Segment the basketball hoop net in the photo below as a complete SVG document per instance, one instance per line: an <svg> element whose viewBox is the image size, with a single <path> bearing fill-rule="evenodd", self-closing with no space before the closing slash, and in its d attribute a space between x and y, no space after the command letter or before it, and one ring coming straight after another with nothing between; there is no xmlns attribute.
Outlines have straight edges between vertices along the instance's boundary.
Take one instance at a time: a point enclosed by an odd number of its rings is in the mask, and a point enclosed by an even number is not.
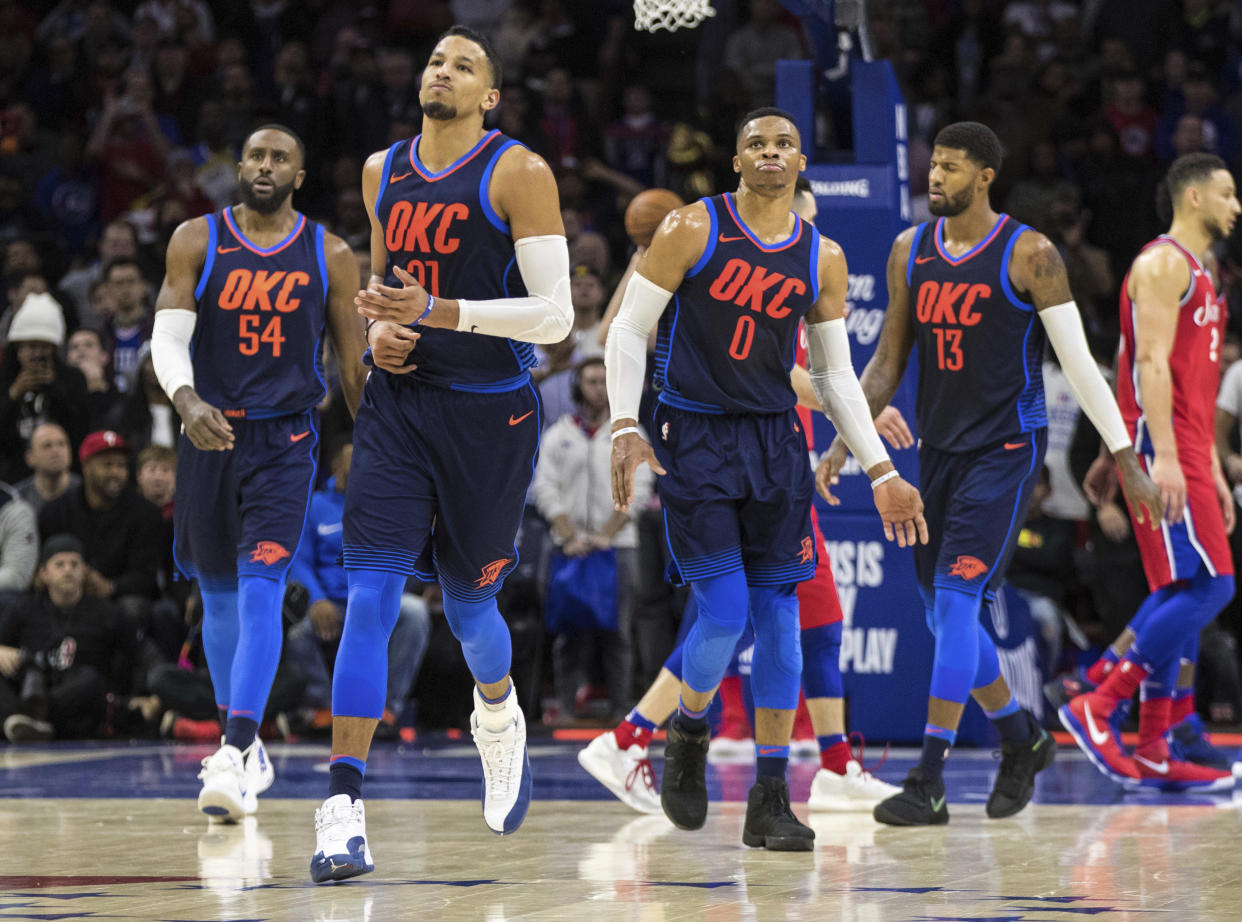
<svg viewBox="0 0 1242 922"><path fill-rule="evenodd" d="M714 16L716 12L711 5L710 0L634 0L635 29L654 33L663 27L671 32L681 28L693 28L699 25L705 18Z"/></svg>

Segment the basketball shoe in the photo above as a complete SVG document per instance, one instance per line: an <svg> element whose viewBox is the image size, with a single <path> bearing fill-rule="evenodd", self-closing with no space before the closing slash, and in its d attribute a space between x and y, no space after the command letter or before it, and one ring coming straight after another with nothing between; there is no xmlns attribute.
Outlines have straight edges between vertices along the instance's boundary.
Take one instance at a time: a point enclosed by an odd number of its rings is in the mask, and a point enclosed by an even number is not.
<svg viewBox="0 0 1242 922"><path fill-rule="evenodd" d="M701 828L705 823L708 807L708 797L705 778L709 734L705 731L698 734L683 732L675 715L667 732L663 776L660 799L664 814L679 828L692 831Z"/></svg>
<svg viewBox="0 0 1242 922"><path fill-rule="evenodd" d="M1036 727L1035 735L1026 740L1001 740L1001 761L997 777L986 805L986 815L991 818L1002 818L1016 814L1024 808L1033 796L1035 775L1050 766L1056 756L1056 743L1048 732L1041 727Z"/></svg>
<svg viewBox="0 0 1242 922"><path fill-rule="evenodd" d="M274 780L274 769L260 739L256 736L255 740L244 753L245 782L243 802L244 812L248 815L257 812L257 796L270 788Z"/></svg>
<svg viewBox="0 0 1242 922"><path fill-rule="evenodd" d="M1150 787L1172 792L1188 790L1203 791L1214 791L1230 789L1234 786L1234 778L1231 770L1223 770L1176 759L1170 753L1170 748L1163 738L1159 738L1155 742L1136 751L1133 760L1139 772L1139 782L1142 787Z"/></svg>
<svg viewBox="0 0 1242 922"><path fill-rule="evenodd" d="M1228 755L1212 743L1208 734L1204 732L1202 720L1196 712L1174 726L1166 736L1173 758L1220 770L1230 769L1232 761Z"/></svg>
<svg viewBox="0 0 1242 922"><path fill-rule="evenodd" d="M511 689L504 703L508 721L502 730L494 731L481 726L480 715L485 705L477 686L474 690L475 708L471 716L471 733L481 757L484 775L481 797L485 822L492 831L499 835L511 834L519 828L525 818L531 798L531 768L526 745L526 729L524 716L517 702L515 689Z"/></svg>
<svg viewBox="0 0 1242 922"><path fill-rule="evenodd" d="M773 851L811 851L814 846L815 832L795 817L791 809L787 782L784 778L770 777L759 777L749 792L742 839L744 845L754 848L762 847Z"/></svg>
<svg viewBox="0 0 1242 922"><path fill-rule="evenodd" d="M875 821L896 826L941 825L950 822L946 802L946 793L942 778L934 782L924 779L921 767L915 765L910 771L900 792L876 805L873 811Z"/></svg>
<svg viewBox="0 0 1242 922"><path fill-rule="evenodd" d="M1140 780L1139 770L1132 759L1125 755L1117 726L1099 712L1099 701L1093 694L1089 693L1076 697L1058 709L1058 716L1062 724L1070 733L1079 747L1102 774L1120 784L1128 784Z"/></svg>
<svg viewBox="0 0 1242 922"><path fill-rule="evenodd" d="M654 772L646 749L634 744L622 752L613 732L609 731L593 739L589 745L577 753L578 764L624 803L640 813L658 815L662 813Z"/></svg>
<svg viewBox="0 0 1242 922"><path fill-rule="evenodd" d="M198 776L203 783L198 799L198 810L214 820L224 822L237 822L246 815L246 796L247 776L245 762L242 754L236 747L222 744L216 752L202 760L202 768Z"/></svg>
<svg viewBox="0 0 1242 922"><path fill-rule="evenodd" d="M837 812L870 811L880 802L899 793L902 789L879 779L863 768L857 760L851 759L846 764L846 772L841 774L822 768L818 770L813 780L807 805L810 810L816 812Z"/></svg>
<svg viewBox="0 0 1242 922"><path fill-rule="evenodd" d="M316 851L310 862L311 880L317 883L343 880L373 871L374 863L366 840L364 803L360 800L351 802L349 794L338 794L326 799L315 813Z"/></svg>

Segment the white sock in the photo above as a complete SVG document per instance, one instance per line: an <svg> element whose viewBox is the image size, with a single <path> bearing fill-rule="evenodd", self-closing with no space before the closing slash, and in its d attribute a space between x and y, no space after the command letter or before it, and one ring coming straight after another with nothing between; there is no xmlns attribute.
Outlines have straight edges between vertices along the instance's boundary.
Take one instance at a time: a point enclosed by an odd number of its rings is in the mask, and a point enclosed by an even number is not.
<svg viewBox="0 0 1242 922"><path fill-rule="evenodd" d="M485 729L494 732L504 731L515 720L515 714L518 710L515 689L511 679L509 688L504 698L500 701L490 702L485 699L476 684L475 690L476 710L479 725Z"/></svg>

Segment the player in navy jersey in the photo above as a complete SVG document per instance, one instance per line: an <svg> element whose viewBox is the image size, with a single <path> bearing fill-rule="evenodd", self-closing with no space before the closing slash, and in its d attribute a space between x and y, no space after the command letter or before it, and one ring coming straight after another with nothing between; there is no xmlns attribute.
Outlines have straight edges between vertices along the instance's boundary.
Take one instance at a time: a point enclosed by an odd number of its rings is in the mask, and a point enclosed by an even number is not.
<svg viewBox="0 0 1242 922"><path fill-rule="evenodd" d="M1147 524L1154 529L1160 519L1158 492L1139 466L1116 403L1090 355L1059 253L1046 237L991 209L987 194L1003 160L999 138L983 124L966 121L948 126L936 136L929 177L929 208L938 219L903 231L895 240L888 262L889 303L877 349L860 378L873 414L889 404L916 343L919 361L916 419L920 437L921 484L932 542L915 550L916 573L936 647L921 762L909 773L902 792L876 806L875 819L894 825L940 824L948 821L942 770L968 696L973 696L1002 734L1002 761L985 811L993 819L1018 813L1033 796L1035 774L1052 763L1055 742L1013 698L1000 672L996 648L977 618L983 599L990 598L1005 573L1033 488L1039 480L1046 443L1046 419L1041 370L1045 338L1050 339L1078 401L1119 463L1126 494L1133 505L1145 507ZM846 445L838 438L825 455L816 476L821 492L833 503L830 488L846 457Z"/></svg>
<svg viewBox="0 0 1242 922"><path fill-rule="evenodd" d="M330 328L351 413L356 409L362 388L363 326L352 307L358 280L357 263L346 243L293 209L291 195L305 180L303 143L288 129L270 124L254 131L245 142L237 173L242 204L182 223L171 237L152 335L152 356L157 376L184 423L178 449L174 554L181 573L198 580L202 595L204 647L225 731L222 747L204 762L199 809L209 816L234 821L256 809L256 797L272 783L272 770L257 734L280 654L282 605L286 573L299 543L314 480L318 447L317 406L325 393L322 364L323 336Z"/></svg>
<svg viewBox="0 0 1242 922"><path fill-rule="evenodd" d="M904 546L927 538L918 491L899 478L881 445L851 365L843 317L848 275L844 254L791 211L796 179L806 165L792 117L777 109L758 109L739 123L734 170L741 175L737 192L701 200L667 216L629 281L606 347L613 444L613 497L619 509L631 501L633 471L644 461L656 471L675 579L691 584L700 613L683 646L681 701L669 727L661 801L665 813L679 828L698 829L707 818L705 768L708 734L705 714L749 616L756 631L752 675L758 779L749 794L743 843L778 850L810 850L815 834L792 815L785 773L801 672L796 585L813 576L818 555L810 519L812 479L790 378L800 320L806 315L810 377L818 399L854 446L873 483L886 534ZM651 426L655 450L636 429L649 329L660 323L654 379L660 395Z"/></svg>
<svg viewBox="0 0 1242 922"><path fill-rule="evenodd" d="M344 879L374 869L366 839L361 787L371 738L384 704L387 644L407 576L440 582L446 615L476 681L472 733L484 764L483 815L495 834L514 833L526 815L532 789L524 720L510 677L511 638L494 598L518 559L514 542L532 475L541 426L539 398L528 373L535 360L532 344L561 341L572 324L567 250L554 177L544 160L499 132L483 130L484 115L499 102L500 63L484 36L456 26L439 38L421 78L422 133L370 156L363 172L363 195L372 218L372 278L356 299L359 312L376 324L369 330L373 361L354 435L355 451L344 516L343 553L350 593L333 683L333 740L328 797L316 814L317 844L310 871L316 882Z"/></svg>

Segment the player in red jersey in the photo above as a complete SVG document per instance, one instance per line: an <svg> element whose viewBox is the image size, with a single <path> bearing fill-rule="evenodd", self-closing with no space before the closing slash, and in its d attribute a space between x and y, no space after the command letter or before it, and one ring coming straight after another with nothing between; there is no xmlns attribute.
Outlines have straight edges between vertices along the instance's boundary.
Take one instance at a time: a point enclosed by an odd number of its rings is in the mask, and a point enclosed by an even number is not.
<svg viewBox="0 0 1242 922"><path fill-rule="evenodd" d="M1241 211L1235 183L1224 161L1210 154L1191 154L1174 161L1165 180L1174 207L1171 228L1142 249L1123 283L1121 297L1122 338L1118 369L1118 401L1135 449L1161 493L1166 520L1158 532L1135 528L1151 593L1130 624L1136 638L1122 660L1095 691L1074 698L1059 710L1060 718L1099 770L1115 780L1170 789L1231 787L1232 773L1171 758L1165 734L1172 724L1172 698L1183 653L1192 655L1199 632L1234 595L1233 567L1227 535L1234 523L1233 502L1214 447L1214 403L1218 391L1225 308L1214 287L1211 245L1227 237ZM1130 759L1107 721L1120 702L1128 700L1142 686L1138 746ZM1089 495L1097 498L1111 488L1111 466L1099 459L1086 478Z"/></svg>

